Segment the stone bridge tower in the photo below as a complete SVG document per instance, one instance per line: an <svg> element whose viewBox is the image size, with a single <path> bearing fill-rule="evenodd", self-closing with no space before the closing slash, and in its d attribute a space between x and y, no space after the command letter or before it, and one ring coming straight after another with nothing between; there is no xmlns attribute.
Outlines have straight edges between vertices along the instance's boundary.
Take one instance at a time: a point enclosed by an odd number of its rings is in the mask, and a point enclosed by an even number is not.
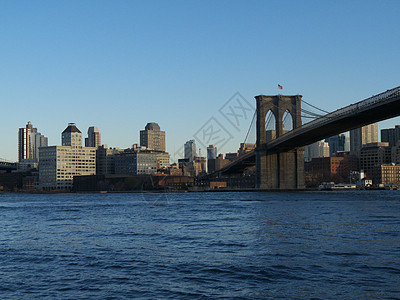
<svg viewBox="0 0 400 300"><path fill-rule="evenodd" d="M291 115L294 129L302 125L301 116L301 95L290 96L280 95L270 96L260 95L255 97L257 104L257 119L256 128L257 132L256 151L256 187L262 189L300 189L304 188L304 146L290 151L280 150L273 153L268 151L266 143L266 124L265 120L268 112L271 111L275 118L276 139L284 134L283 116L286 111Z"/></svg>

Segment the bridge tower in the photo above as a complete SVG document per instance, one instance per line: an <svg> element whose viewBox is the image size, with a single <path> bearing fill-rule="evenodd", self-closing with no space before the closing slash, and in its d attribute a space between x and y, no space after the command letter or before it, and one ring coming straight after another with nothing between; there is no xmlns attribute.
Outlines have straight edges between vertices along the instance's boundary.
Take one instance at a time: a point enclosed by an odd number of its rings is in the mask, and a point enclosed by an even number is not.
<svg viewBox="0 0 400 300"><path fill-rule="evenodd" d="M268 112L271 111L275 118L276 139L284 133L283 118L284 113L288 111L292 117L293 129L302 126L301 115L301 95L290 96L282 95L267 96L265 95L260 95L255 97L257 104L257 118L256 129L257 133L256 150L256 187L262 189L299 189L304 188L304 147L297 148L293 150L287 151L283 149L273 152L268 151L266 143L266 124L265 120Z"/></svg>

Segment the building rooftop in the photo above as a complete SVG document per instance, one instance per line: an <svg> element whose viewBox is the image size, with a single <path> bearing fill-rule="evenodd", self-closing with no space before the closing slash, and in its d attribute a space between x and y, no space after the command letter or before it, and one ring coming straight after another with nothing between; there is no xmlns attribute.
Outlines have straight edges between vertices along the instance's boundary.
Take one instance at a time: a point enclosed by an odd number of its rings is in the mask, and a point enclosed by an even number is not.
<svg viewBox="0 0 400 300"><path fill-rule="evenodd" d="M68 127L61 133L71 132L69 133L81 133L81 131L76 127L75 123L68 123Z"/></svg>
<svg viewBox="0 0 400 300"><path fill-rule="evenodd" d="M92 132L97 133L99 132L99 130L97 126L90 126L88 129L88 134Z"/></svg>
<svg viewBox="0 0 400 300"><path fill-rule="evenodd" d="M150 122L149 124L148 122L145 128L145 130L160 130L160 126L156 123L154 122Z"/></svg>

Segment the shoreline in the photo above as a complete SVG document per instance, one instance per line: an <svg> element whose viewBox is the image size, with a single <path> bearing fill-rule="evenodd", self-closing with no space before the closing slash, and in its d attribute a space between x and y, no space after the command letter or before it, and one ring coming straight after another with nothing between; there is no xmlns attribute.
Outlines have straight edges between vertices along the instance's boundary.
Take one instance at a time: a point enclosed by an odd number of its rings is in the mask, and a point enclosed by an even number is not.
<svg viewBox="0 0 400 300"><path fill-rule="evenodd" d="M315 188L293 189L257 189L253 188L241 189L224 189L204 189L176 190L143 190L121 191L1 191L0 195L17 194L29 194L48 195L55 194L53 195L64 194L108 194L147 193L205 193L209 192L214 193L221 193L244 192L279 193L315 192L321 191L323 192L348 191L366 191L389 190L382 188L372 188L364 189L358 188L354 189L344 188L335 188L325 189Z"/></svg>

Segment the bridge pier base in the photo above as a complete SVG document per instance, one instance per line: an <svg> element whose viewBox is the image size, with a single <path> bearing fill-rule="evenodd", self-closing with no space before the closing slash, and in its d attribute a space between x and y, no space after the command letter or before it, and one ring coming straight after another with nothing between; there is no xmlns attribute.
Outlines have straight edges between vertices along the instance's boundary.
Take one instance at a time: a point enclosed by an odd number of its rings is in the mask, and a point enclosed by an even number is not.
<svg viewBox="0 0 400 300"><path fill-rule="evenodd" d="M278 153L268 153L265 151L256 151L256 171L257 169L256 180L257 188L262 189L304 189L304 147L290 151Z"/></svg>

